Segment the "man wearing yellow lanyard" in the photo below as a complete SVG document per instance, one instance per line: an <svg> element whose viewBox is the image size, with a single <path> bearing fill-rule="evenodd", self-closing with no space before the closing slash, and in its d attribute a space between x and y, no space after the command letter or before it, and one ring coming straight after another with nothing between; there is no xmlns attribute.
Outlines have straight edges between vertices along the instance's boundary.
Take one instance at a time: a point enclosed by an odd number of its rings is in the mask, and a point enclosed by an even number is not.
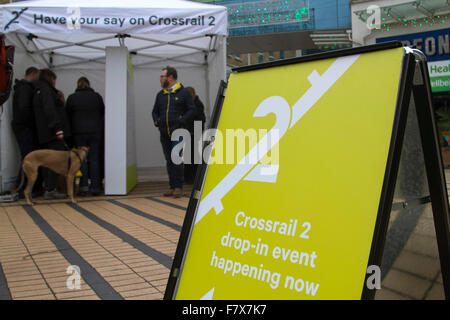
<svg viewBox="0 0 450 320"><path fill-rule="evenodd" d="M152 113L152 115L155 126L159 128L160 134L160 138L166 162L167 169L169 177L170 190L163 194L166 196L172 196L177 198L182 196L182 190L184 175L184 164L175 164L172 160L171 156L172 150L177 144L182 142L182 136L179 140L171 141L172 132L179 128L184 128L194 116L195 112L195 106L192 98L189 92L177 80L177 72L175 68L168 66L162 69L160 77L160 82L163 89L157 94Z"/></svg>

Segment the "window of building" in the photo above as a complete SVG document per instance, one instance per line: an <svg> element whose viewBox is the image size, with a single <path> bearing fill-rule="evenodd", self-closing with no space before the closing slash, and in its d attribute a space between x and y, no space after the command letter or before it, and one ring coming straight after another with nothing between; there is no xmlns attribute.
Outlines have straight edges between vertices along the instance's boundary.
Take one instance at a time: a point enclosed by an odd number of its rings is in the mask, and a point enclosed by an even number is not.
<svg viewBox="0 0 450 320"><path fill-rule="evenodd" d="M263 53L258 53L258 63L263 63L264 61L264 57Z"/></svg>

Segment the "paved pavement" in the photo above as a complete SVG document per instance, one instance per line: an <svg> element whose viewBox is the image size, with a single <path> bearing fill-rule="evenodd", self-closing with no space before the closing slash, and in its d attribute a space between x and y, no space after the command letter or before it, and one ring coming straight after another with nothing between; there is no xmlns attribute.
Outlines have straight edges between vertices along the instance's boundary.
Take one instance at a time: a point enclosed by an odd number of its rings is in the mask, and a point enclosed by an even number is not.
<svg viewBox="0 0 450 320"><path fill-rule="evenodd" d="M442 276L432 213L431 203L414 207L408 210L398 210L392 212L387 236L381 269L382 275L381 290L378 290L375 299L386 300L440 300L445 299ZM445 169L448 190L450 186L450 169Z"/></svg>
<svg viewBox="0 0 450 320"><path fill-rule="evenodd" d="M0 299L162 299L188 201L187 197L176 199L160 197L161 193L165 190L167 183L141 183L138 188L127 197L106 197L82 199L76 206L63 201L47 201L37 199L38 205L31 208L20 203L4 204L0 207ZM79 291L67 289L67 278L74 273L67 268L72 265L79 266L82 271ZM186 187L185 191L188 196L191 191Z"/></svg>
<svg viewBox="0 0 450 320"><path fill-rule="evenodd" d="M160 197L166 186L166 182L140 183L130 195L123 197L107 197L83 198L76 206L63 201L48 201L37 199L38 205L32 207L24 206L24 201L8 204L0 204L0 299L52 300L57 299L162 299L188 202L191 188L185 188L186 197L178 199ZM430 204L420 208L392 212L382 267L382 289L377 292L376 299L444 299L443 287ZM72 265L79 266L82 271L79 290L67 289L67 281L74 271L67 268ZM450 177L447 171L447 182Z"/></svg>
<svg viewBox="0 0 450 320"><path fill-rule="evenodd" d="M434 228L434 224L430 204L422 206L426 209L417 208L417 214L411 211L399 212L396 213L388 233L383 261L381 269L385 271L382 275L382 289L377 292L375 299L392 300L429 299L433 300L440 299L445 299L439 258ZM416 223L408 227L408 220L412 220Z"/></svg>

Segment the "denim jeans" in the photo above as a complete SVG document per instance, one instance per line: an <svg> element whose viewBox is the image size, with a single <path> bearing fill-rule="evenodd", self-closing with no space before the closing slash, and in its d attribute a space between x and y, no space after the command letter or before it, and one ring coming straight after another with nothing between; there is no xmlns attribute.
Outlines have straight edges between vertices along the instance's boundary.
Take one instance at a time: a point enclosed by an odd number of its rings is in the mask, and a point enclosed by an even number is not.
<svg viewBox="0 0 450 320"><path fill-rule="evenodd" d="M102 190L102 175L100 171L102 166L101 166L100 162L102 158L101 151L102 153L102 139L101 135L97 134L87 134L85 135L74 135L74 142L77 147L85 146L90 148L89 149L87 160L82 163L81 168L82 175L79 186L81 190L85 191L89 190L94 192L98 192ZM88 184L90 179L90 185Z"/></svg>
<svg viewBox="0 0 450 320"><path fill-rule="evenodd" d="M182 142L182 138L178 141L171 141L170 137L166 134L161 132L160 140L161 142L166 162L167 171L169 176L169 183L171 189L181 189L183 185L184 175L184 164L174 164L171 158L172 149L177 145Z"/></svg>

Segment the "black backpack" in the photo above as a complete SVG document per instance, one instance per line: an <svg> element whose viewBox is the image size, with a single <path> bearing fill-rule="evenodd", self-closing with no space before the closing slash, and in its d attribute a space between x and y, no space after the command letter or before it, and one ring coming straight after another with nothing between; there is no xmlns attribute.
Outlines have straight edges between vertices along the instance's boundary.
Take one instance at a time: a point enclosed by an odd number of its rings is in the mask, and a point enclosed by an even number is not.
<svg viewBox="0 0 450 320"><path fill-rule="evenodd" d="M0 36L0 105L3 105L8 99L10 95L13 81L13 72L14 56L15 46L5 46L4 36Z"/></svg>

